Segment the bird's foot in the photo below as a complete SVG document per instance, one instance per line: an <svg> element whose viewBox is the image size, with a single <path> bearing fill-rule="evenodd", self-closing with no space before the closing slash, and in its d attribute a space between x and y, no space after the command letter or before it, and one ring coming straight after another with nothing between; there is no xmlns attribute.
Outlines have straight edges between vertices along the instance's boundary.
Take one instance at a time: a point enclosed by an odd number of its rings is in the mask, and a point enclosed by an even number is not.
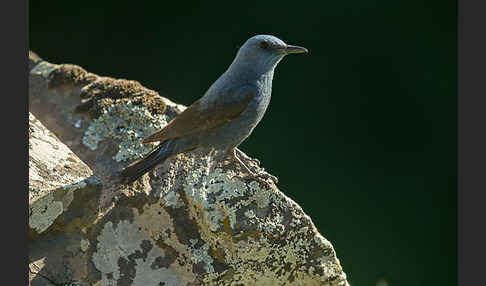
<svg viewBox="0 0 486 286"><path fill-rule="evenodd" d="M270 187L271 187L271 183L275 184L279 181L278 180L276 177L269 174L265 172L255 173L251 171L250 171L248 175L246 176L250 179L255 180L261 183ZM271 182L268 180L269 178L271 181Z"/></svg>
<svg viewBox="0 0 486 286"><path fill-rule="evenodd" d="M277 177L270 174L264 171L257 173L254 175L257 176L266 180L268 179L272 180L274 184L276 184L278 183L278 179Z"/></svg>
<svg viewBox="0 0 486 286"><path fill-rule="evenodd" d="M239 157L243 159L248 162L248 161L254 164L259 167L260 165L260 161L258 159L254 158L252 158L248 156L240 150L236 148L235 149L235 150Z"/></svg>
<svg viewBox="0 0 486 286"><path fill-rule="evenodd" d="M265 172L263 168L259 168L259 172L256 173L249 169L245 163L239 158L238 157L236 153L238 152L236 148L232 153L232 156L235 161L236 162L244 169L246 170L251 178L268 185L269 184L268 179L272 180L274 184L278 183L278 179L274 176L266 172ZM245 155L242 157L247 157L244 159L248 159L251 160L251 158L250 158L240 151L239 152L239 153Z"/></svg>

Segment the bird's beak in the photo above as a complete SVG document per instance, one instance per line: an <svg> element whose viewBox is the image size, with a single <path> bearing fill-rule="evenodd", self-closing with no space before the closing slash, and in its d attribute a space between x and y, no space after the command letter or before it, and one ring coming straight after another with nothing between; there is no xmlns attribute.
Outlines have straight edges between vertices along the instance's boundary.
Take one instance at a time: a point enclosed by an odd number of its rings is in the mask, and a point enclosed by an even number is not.
<svg viewBox="0 0 486 286"><path fill-rule="evenodd" d="M308 53L308 51L306 48L298 46L288 45L283 47L282 47L278 49L281 53L290 54L304 53Z"/></svg>

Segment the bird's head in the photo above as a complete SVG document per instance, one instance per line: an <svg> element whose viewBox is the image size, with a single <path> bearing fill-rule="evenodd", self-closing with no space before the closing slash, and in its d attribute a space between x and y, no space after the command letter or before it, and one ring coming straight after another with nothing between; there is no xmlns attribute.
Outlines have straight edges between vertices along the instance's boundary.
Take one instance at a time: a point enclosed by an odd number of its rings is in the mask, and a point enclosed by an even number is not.
<svg viewBox="0 0 486 286"><path fill-rule="evenodd" d="M309 51L305 48L287 44L275 36L267 35L258 35L252 37L245 42L239 49L235 59L232 65L245 66L250 66L253 68L259 69L263 72L267 70L273 70L277 64L284 56L289 54L306 53Z"/></svg>

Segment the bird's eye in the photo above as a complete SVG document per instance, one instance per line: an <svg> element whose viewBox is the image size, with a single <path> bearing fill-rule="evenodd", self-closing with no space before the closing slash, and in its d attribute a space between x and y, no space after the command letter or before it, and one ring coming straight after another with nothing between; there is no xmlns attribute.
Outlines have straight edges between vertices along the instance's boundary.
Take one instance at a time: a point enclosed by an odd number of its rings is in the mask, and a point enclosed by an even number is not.
<svg viewBox="0 0 486 286"><path fill-rule="evenodd" d="M261 42L260 43L260 48L265 49L266 49L270 46L269 45L267 42L263 41Z"/></svg>

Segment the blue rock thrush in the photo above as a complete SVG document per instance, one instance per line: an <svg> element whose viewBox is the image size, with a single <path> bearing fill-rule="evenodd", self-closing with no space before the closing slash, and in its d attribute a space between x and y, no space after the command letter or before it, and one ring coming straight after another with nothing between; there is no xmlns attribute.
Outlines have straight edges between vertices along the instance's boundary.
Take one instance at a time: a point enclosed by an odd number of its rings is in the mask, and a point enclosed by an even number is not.
<svg viewBox="0 0 486 286"><path fill-rule="evenodd" d="M307 49L297 46L288 45L278 38L268 35L257 35L247 40L239 49L235 58L229 67L210 87L203 96L178 115L167 125L163 129L144 139L142 143L161 142L154 150L145 157L129 165L122 171L121 175L126 184L136 180L172 155L196 149L204 149L220 151L229 155L249 173L255 175L238 157L236 153L236 147L246 139L263 117L270 100L274 70L279 61L287 54L302 53L308 53Z"/></svg>

